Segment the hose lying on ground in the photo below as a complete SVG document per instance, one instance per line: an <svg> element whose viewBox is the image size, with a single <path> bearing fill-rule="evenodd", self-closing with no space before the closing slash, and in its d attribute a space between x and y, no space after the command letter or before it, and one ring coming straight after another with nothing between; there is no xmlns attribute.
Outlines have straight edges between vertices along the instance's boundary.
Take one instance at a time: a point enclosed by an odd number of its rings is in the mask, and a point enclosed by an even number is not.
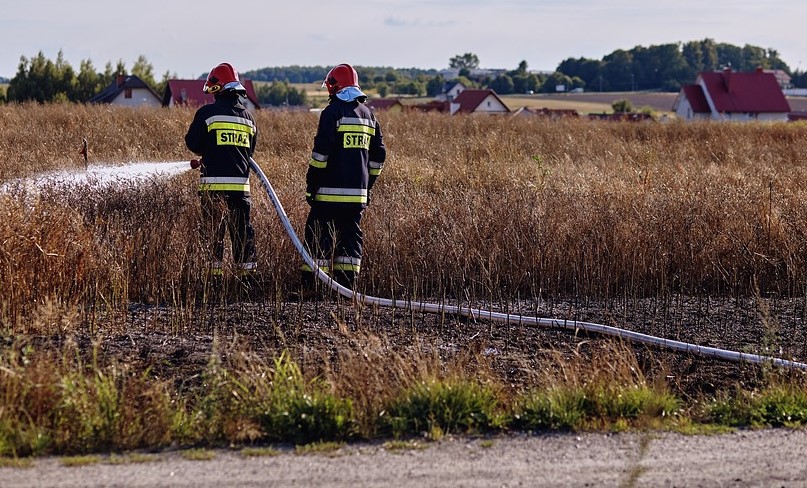
<svg viewBox="0 0 807 488"><path fill-rule="evenodd" d="M327 284L331 289L348 298L367 304L390 308L400 308L422 312L459 315L479 319L484 319L508 323L574 330L583 330L617 337L636 342L684 352L738 362L759 363L768 363L777 366L807 370L807 363L698 345L649 335L600 324L572 320L545 318L511 314L460 306L413 301L404 301L375 297L356 292L339 284L316 264L295 232L271 184L257 163L251 158L251 166L258 176L270 199L288 235L305 262L315 273L318 279Z"/></svg>

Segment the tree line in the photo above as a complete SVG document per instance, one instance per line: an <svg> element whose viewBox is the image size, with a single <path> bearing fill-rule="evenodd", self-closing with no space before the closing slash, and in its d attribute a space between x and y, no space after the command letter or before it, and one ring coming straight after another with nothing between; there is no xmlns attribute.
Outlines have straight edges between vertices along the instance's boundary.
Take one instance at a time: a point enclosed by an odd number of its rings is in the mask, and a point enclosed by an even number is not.
<svg viewBox="0 0 807 488"><path fill-rule="evenodd" d="M739 46L707 40L634 47L630 50L618 49L600 59L567 58L551 73L530 71L525 60L512 70L481 70L479 59L474 53L466 53L449 58L450 73L429 69L356 66L362 87L376 92L381 96L437 96L449 82L462 82L467 88L490 88L501 94L553 92L564 90L582 89L586 91L678 91L682 85L694 82L698 73L731 67L734 71L750 71L758 68L782 70L790 75L793 88L807 88L807 73L799 70L792 71L775 50L751 45ZM135 75L159 93L163 93L168 80L177 76L166 71L159 83L155 77L153 67L142 54L128 72L124 62L107 63L103 71L98 71L90 60L83 60L77 72L65 61L61 50L55 61L47 59L41 51L33 58L21 57L16 75L9 81L5 95L0 92L0 101L73 102L84 103L112 83L118 73ZM255 92L263 105L308 105L305 89L296 89L293 84L321 82L330 67L323 66L289 66L263 68L242 73L242 78L260 82Z"/></svg>

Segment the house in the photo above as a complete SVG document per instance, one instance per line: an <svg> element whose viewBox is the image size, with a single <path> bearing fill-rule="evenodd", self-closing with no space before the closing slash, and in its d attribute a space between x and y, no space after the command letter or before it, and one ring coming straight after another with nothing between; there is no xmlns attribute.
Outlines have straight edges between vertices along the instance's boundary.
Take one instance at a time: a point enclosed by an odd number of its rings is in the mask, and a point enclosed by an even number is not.
<svg viewBox="0 0 807 488"><path fill-rule="evenodd" d="M103 104L110 104L126 106L153 106L158 107L161 105L159 95L148 85L136 76L119 74L110 85L90 99L88 103Z"/></svg>
<svg viewBox="0 0 807 488"><path fill-rule="evenodd" d="M783 90L787 89L792 87L792 77L785 72L786 71L779 69L774 70L764 70L765 72L774 74L775 78L776 78L777 82Z"/></svg>
<svg viewBox="0 0 807 488"><path fill-rule="evenodd" d="M366 104L371 110L376 111L383 111L400 112L404 110L403 104L397 99L387 99L383 98L379 99L375 99L369 98Z"/></svg>
<svg viewBox="0 0 807 488"><path fill-rule="evenodd" d="M466 89L459 93L454 100L450 102L450 114L476 114L480 113L491 114L509 114L510 110L493 90L489 89Z"/></svg>
<svg viewBox="0 0 807 488"><path fill-rule="evenodd" d="M167 107L178 106L196 106L196 107L214 102L214 96L203 92L205 79L172 79L167 81L165 91L162 98L162 105ZM241 80L242 85L246 88L247 94L243 104L250 110L261 109L251 80Z"/></svg>
<svg viewBox="0 0 807 488"><path fill-rule="evenodd" d="M452 81L444 84L440 93L435 98L441 101L452 101L456 96L467 88L462 82L456 81Z"/></svg>
<svg viewBox="0 0 807 488"><path fill-rule="evenodd" d="M791 108L774 74L760 69L750 72L733 72L729 67L722 71L704 72L699 75L694 84L682 87L672 107L678 118L685 120L705 119L731 121L786 121Z"/></svg>

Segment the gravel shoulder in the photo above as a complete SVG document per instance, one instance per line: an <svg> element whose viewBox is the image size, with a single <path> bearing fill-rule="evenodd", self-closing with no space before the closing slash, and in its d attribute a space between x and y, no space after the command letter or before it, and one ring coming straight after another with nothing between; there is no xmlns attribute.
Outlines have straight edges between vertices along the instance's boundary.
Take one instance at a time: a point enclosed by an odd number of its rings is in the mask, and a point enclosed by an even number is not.
<svg viewBox="0 0 807 488"><path fill-rule="evenodd" d="M117 465L102 463L80 467L65 467L58 457L38 458L30 468L0 468L0 486L7 488L38 487L134 487L313 486L344 487L376 486L417 487L448 486L478 487L501 486L685 486L689 487L768 486L796 487L807 486L807 464L803 461L807 446L807 430L767 429L724 434L691 436L672 433L573 434L504 436L485 438L456 437L433 443L423 443L416 449L392 449L376 443L349 444L332 453L299 455L286 448L278 456L248 457L235 450L216 450L213 460L201 461L186 460L177 450L154 455L154 462Z"/></svg>

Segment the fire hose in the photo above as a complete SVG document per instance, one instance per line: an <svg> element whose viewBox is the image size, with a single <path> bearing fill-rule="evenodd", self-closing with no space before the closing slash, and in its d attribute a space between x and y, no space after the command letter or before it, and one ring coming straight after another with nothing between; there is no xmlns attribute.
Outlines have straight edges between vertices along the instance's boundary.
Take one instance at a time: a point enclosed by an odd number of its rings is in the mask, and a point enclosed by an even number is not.
<svg viewBox="0 0 807 488"><path fill-rule="evenodd" d="M511 324L530 325L556 329L581 330L682 352L737 362L761 364L765 363L781 367L807 370L807 363L798 362L769 356L734 351L663 338L606 325L574 320L546 318L505 313L457 305L439 304L417 301L380 298L356 292L340 284L318 266L296 234L286 213L270 182L256 161L250 157L250 164L268 195L288 235L303 260L314 272L317 278L344 297L366 304L389 308L401 308L412 311L441 314L456 315Z"/></svg>

